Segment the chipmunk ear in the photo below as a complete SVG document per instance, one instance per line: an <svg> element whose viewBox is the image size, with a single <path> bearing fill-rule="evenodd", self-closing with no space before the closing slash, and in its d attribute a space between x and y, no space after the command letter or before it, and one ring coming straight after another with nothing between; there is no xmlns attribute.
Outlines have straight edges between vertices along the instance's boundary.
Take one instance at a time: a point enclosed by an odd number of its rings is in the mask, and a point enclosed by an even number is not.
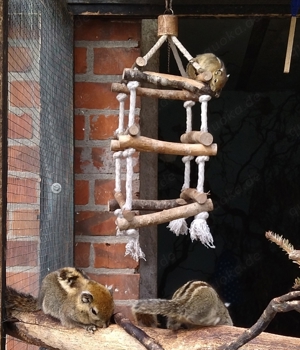
<svg viewBox="0 0 300 350"><path fill-rule="evenodd" d="M81 294L81 301L84 303L91 303L93 301L93 297L91 293L87 291L83 291Z"/></svg>
<svg viewBox="0 0 300 350"><path fill-rule="evenodd" d="M111 295L113 295L113 285L109 285L109 286L106 285L105 287L107 288Z"/></svg>

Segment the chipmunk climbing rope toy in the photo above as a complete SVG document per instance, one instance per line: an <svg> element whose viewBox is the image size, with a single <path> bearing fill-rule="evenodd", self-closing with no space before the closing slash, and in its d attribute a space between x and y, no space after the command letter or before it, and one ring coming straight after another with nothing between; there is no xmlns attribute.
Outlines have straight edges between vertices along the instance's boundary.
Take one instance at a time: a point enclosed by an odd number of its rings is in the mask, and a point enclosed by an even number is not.
<svg viewBox="0 0 300 350"><path fill-rule="evenodd" d="M169 222L168 228L177 235L190 233L191 240L199 240L207 247L214 248L213 239L206 221L209 211L213 210L213 204L204 191L204 176L205 162L217 153L217 146L207 128L207 111L208 101L213 97L218 97L227 79L226 71L223 62L214 55L209 53L197 56L194 60L177 38L178 30L178 18L172 14L166 14L158 17L158 41L145 56L137 58L133 68L125 68L123 72L122 83L112 83L112 91L118 92L117 98L119 102L119 124L115 134L116 138L111 141L111 149L114 153L113 157L115 161L115 200L109 201L109 210L114 211L116 216L117 234L130 236L125 254L129 254L136 260L146 257L140 248L138 228ZM172 200L133 200L132 192L133 174L133 156L136 151L181 155L185 166L184 177L184 183L179 198ZM183 100L186 111L186 131L180 138L181 142L175 143L148 138L140 135L140 128L135 119L137 95L163 99ZM181 76L152 72L144 70L148 62L154 54L165 42L169 43ZM201 104L201 127L199 131L192 131L192 108L197 102ZM190 171L192 160L198 164L198 182L196 188L190 188ZM123 161L126 165L125 196L122 191L121 170ZM128 122L125 127L125 100L129 95L129 109ZM183 66L177 48L188 61L187 71ZM151 214L136 215L135 210L153 210ZM188 229L185 219L193 216L194 220ZM151 88L142 87L144 83L151 84Z"/></svg>

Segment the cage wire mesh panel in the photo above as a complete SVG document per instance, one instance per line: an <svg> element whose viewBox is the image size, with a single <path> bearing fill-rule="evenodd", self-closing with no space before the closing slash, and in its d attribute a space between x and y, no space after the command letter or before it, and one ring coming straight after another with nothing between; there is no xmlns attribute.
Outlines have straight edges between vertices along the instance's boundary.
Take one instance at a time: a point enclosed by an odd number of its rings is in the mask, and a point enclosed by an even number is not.
<svg viewBox="0 0 300 350"><path fill-rule="evenodd" d="M60 267L73 264L73 28L72 19L67 10L65 2L60 0L9 0L8 57L8 170L7 245L7 284L17 289L37 295L40 281L47 273ZM8 348L23 348L32 347L11 339L7 343Z"/></svg>

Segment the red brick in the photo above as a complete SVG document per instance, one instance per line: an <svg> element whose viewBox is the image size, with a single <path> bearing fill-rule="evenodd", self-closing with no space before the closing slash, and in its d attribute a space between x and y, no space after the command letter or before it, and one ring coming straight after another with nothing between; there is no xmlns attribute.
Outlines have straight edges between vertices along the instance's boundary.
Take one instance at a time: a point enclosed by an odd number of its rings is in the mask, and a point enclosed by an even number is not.
<svg viewBox="0 0 300 350"><path fill-rule="evenodd" d="M89 203L89 182L84 180L76 180L75 183L75 205L85 205Z"/></svg>
<svg viewBox="0 0 300 350"><path fill-rule="evenodd" d="M39 106L40 102L40 87L38 83L33 81L12 81L10 84L10 102L11 106L20 107L35 107Z"/></svg>
<svg viewBox="0 0 300 350"><path fill-rule="evenodd" d="M104 180L95 180L95 204L97 204L106 205L109 200L114 198L114 194L115 182L113 179L108 179ZM138 199L139 192L139 181L134 179L133 184L133 199Z"/></svg>
<svg viewBox="0 0 300 350"><path fill-rule="evenodd" d="M29 114L25 114L25 113L19 116L16 115L12 113L8 113L8 138L14 139L18 139L22 138L31 139L32 137L33 130L32 125L32 118Z"/></svg>
<svg viewBox="0 0 300 350"><path fill-rule="evenodd" d="M85 117L82 115L75 115L74 120L74 134L75 140L84 140L85 130Z"/></svg>
<svg viewBox="0 0 300 350"><path fill-rule="evenodd" d="M28 270L27 272L11 272L7 271L6 276L6 284L16 289L33 295L36 296L38 295L39 287L39 273Z"/></svg>
<svg viewBox="0 0 300 350"><path fill-rule="evenodd" d="M40 167L40 163L39 158L40 155L38 147L18 146L8 146L8 166L9 170L18 171L26 171L35 173L39 172Z"/></svg>
<svg viewBox="0 0 300 350"><path fill-rule="evenodd" d="M83 47L75 47L74 50L74 68L75 74L82 74L86 73L87 69L87 49Z"/></svg>
<svg viewBox="0 0 300 350"><path fill-rule="evenodd" d="M119 105L116 97L115 93L111 92L111 83L79 82L75 82L75 108L101 109L117 109Z"/></svg>
<svg viewBox="0 0 300 350"><path fill-rule="evenodd" d="M9 217L12 218L8 222L8 229L11 234L15 236L35 236L39 235L40 224L39 217L39 210L28 210L24 209L22 210L17 210L10 213Z"/></svg>
<svg viewBox="0 0 300 350"><path fill-rule="evenodd" d="M90 252L91 244L86 242L77 242L75 245L75 265L82 268L91 266L90 265Z"/></svg>
<svg viewBox="0 0 300 350"><path fill-rule="evenodd" d="M104 243L94 244L95 258L94 267L99 268L109 268L113 269L122 268L137 268L138 263L133 259L129 255L125 256L125 244L121 243L116 244Z"/></svg>
<svg viewBox="0 0 300 350"><path fill-rule="evenodd" d="M31 66L32 60L30 56L30 52L28 48L20 47L16 47L10 46L8 49L8 71L11 72L24 72L28 70Z"/></svg>
<svg viewBox="0 0 300 350"><path fill-rule="evenodd" d="M137 57L140 56L140 50L136 48L94 48L94 74L112 74L110 75L118 74L122 74L124 68L132 67Z"/></svg>
<svg viewBox="0 0 300 350"><path fill-rule="evenodd" d="M110 286L111 284L113 287L113 296L115 300L122 300L139 299L139 286L140 274L108 274L102 275L92 274L88 273L91 278L104 285Z"/></svg>
<svg viewBox="0 0 300 350"><path fill-rule="evenodd" d="M93 236L100 235L106 236L107 235L114 235L116 230L115 222L116 218L113 213L95 211L97 212L89 211L84 211L75 213L75 235L89 235Z"/></svg>
<svg viewBox="0 0 300 350"><path fill-rule="evenodd" d="M36 241L9 241L8 239L7 246L7 254L6 258L7 266L11 267L14 266L38 266L38 252L37 254L38 245Z"/></svg>
<svg viewBox="0 0 300 350"><path fill-rule="evenodd" d="M103 148L96 148L80 147L76 147L74 156L75 158L74 162L75 173L80 174L99 174L99 170L103 167L103 152L104 152Z"/></svg>
<svg viewBox="0 0 300 350"><path fill-rule="evenodd" d="M140 40L140 28L141 24L140 20L132 21L113 21L110 19L100 19L97 17L92 17L78 16L75 22L75 40L86 40L90 41L109 40L119 41Z"/></svg>
<svg viewBox="0 0 300 350"><path fill-rule="evenodd" d="M9 177L8 180L7 199L9 203L26 203L24 204L33 203L38 203L38 192L37 188L39 188L38 180L34 179L21 178L17 178Z"/></svg>
<svg viewBox="0 0 300 350"><path fill-rule="evenodd" d="M90 130L89 139L94 140L104 140L110 138L114 136L114 133L118 127L119 119L117 115L91 115L90 118Z"/></svg>

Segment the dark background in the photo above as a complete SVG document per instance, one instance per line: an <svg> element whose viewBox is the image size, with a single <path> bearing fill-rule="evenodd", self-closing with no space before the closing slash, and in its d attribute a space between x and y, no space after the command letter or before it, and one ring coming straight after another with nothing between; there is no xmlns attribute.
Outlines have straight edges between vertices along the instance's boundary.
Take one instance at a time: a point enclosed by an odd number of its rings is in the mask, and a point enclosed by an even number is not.
<svg viewBox="0 0 300 350"><path fill-rule="evenodd" d="M205 280L216 288L223 300L230 303L229 310L236 326L249 327L256 321L272 298L290 291L296 277L300 275L300 271L280 248L265 238L265 231L271 230L289 239L296 249L300 249L299 221L300 217L300 142L300 100L299 96L300 60L300 25L296 31L290 74L284 74L283 71L290 19L278 19L244 18L240 19L179 19L179 39L192 56L205 52L213 52L225 62L230 78L220 97L209 102L208 127L218 145L218 154L206 163L205 191L210 191L215 208L208 221L216 245L216 249L207 249L199 242L192 242L188 236L177 237L161 224L159 228L158 276L158 289L159 297L169 298L176 289L188 280L195 279ZM183 182L184 166L179 156L159 155L159 199L178 198ZM185 132L185 110L182 102L159 100L159 139L178 142L181 134ZM300 315L295 312L277 315L267 330L274 333L300 336ZM161 50L161 72L179 73L172 56L169 63L166 43ZM199 130L200 120L200 108L197 104L193 109L193 130ZM197 169L193 165L191 186L195 188L197 181Z"/></svg>

